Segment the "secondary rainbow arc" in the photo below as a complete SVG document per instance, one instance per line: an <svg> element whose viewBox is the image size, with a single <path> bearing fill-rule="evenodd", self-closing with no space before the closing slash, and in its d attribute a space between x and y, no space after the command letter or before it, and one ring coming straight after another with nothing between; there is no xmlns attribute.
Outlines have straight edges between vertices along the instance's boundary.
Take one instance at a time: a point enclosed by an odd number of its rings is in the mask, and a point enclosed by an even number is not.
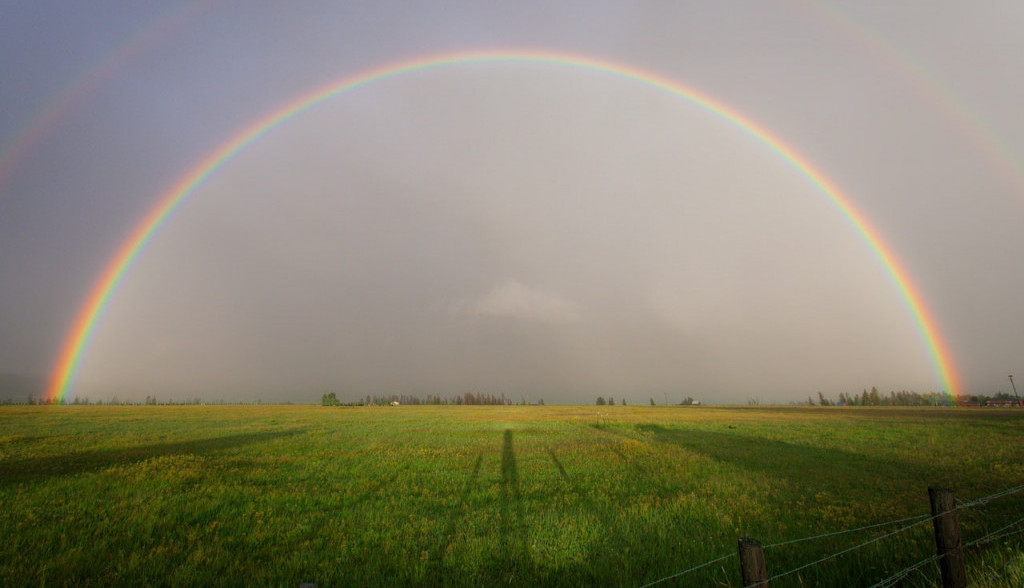
<svg viewBox="0 0 1024 588"><path fill-rule="evenodd" d="M897 289L917 325L945 392L959 394L960 385L948 347L941 336L936 322L902 264L865 217L838 188L802 156L764 128L727 105L663 76L626 65L578 55L541 51L511 50L492 50L435 55L394 62L340 79L301 96L263 117L218 147L168 190L127 237L95 283L64 341L50 380L46 397L60 401L68 393L85 350L98 321L117 286L150 239L175 210L209 177L247 146L285 122L330 98L372 83L414 72L475 63L530 63L588 70L641 83L684 99L717 115L766 145L811 181L844 215L877 257Z"/></svg>
<svg viewBox="0 0 1024 588"><path fill-rule="evenodd" d="M118 68L135 58L147 48L159 42L190 21L211 8L218 0L193 0L160 17L81 73L22 126L6 144L0 144L0 193L7 179L29 154L33 150L48 137L73 108L114 76Z"/></svg>

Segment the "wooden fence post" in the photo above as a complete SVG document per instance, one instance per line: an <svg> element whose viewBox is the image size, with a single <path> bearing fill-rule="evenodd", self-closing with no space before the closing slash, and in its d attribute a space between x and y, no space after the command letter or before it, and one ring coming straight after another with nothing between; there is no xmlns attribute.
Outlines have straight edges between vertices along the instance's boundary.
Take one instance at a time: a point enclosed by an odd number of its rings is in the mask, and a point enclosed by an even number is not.
<svg viewBox="0 0 1024 588"><path fill-rule="evenodd" d="M742 581L743 587L754 586L768 588L766 565L762 545L759 540L748 538L741 538L738 542Z"/></svg>
<svg viewBox="0 0 1024 588"><path fill-rule="evenodd" d="M943 588L966 588L967 585L963 550L959 527L954 494L951 490L943 488L928 487L937 552L941 559L939 561Z"/></svg>

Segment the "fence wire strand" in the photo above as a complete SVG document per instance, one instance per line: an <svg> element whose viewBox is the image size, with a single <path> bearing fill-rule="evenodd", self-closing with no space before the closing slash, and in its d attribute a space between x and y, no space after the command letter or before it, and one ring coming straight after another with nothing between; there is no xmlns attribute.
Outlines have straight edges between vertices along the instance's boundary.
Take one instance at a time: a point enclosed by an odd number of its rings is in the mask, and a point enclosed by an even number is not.
<svg viewBox="0 0 1024 588"><path fill-rule="evenodd" d="M876 523L859 527L786 541L765 545L764 549L798 543L832 536L836 536L855 532L915 520L915 525L928 519L930 515L918 515L916 516L892 520L880 523ZM734 552L703 563L688 569L669 576L664 577L638 587L641 588L646 588L687 574L697 570L725 560L739 554Z"/></svg>
<svg viewBox="0 0 1024 588"><path fill-rule="evenodd" d="M887 588L895 585L900 581L911 573L924 566L930 563L937 561L943 557L942 555L934 555L901 570L893 575L886 578L871 586L870 588Z"/></svg>
<svg viewBox="0 0 1024 588"><path fill-rule="evenodd" d="M1010 532L1001 534L990 538L989 540L983 543L986 543L1024 533L1024 528L1014 531ZM977 542L971 546L978 544L984 544L981 542Z"/></svg>
<svg viewBox="0 0 1024 588"><path fill-rule="evenodd" d="M867 525L860 527L854 528L812 536L765 545L763 549L778 547L808 541L851 533L905 522L918 520L922 521L930 516L926 514Z"/></svg>
<svg viewBox="0 0 1024 588"><path fill-rule="evenodd" d="M884 539L903 532L930 520L932 520L947 513L944 512L934 516L923 519L872 539L824 557L809 563L797 567L785 572L770 577L766 581L770 583L775 580L814 566ZM752 588L762 582L758 582L744 588Z"/></svg>
<svg viewBox="0 0 1024 588"><path fill-rule="evenodd" d="M964 510L1024 491L1024 485L1019 485L956 506L952 509L933 515L920 515L887 521L854 528L765 545L763 549L778 547L819 539L847 534L905 522L914 521L909 524L890 532L848 548L828 555L814 561L773 576L765 581L770 582L811 567L903 532L949 513ZM891 586L914 571L932 562L939 560L943 556L935 555L920 561L875 584L871 588L879 588ZM1024 517L962 546L971 547L1024 532L1024 528L1008 533L1000 533L1024 522ZM669 576L664 577L639 587L646 588L679 577L738 555L734 552L706 562ZM759 582L743 588L751 588L761 583Z"/></svg>
<svg viewBox="0 0 1024 588"><path fill-rule="evenodd" d="M672 579L682 576L697 570L725 560L738 555L738 552L734 552L703 563L688 569L669 576L664 577L644 585L638 588L647 588L666 581Z"/></svg>
<svg viewBox="0 0 1024 588"><path fill-rule="evenodd" d="M980 505L986 504L994 500L1020 492L1024 489L1024 485L1013 487L988 496L982 497L970 502L962 504L957 507L959 509L965 509Z"/></svg>
<svg viewBox="0 0 1024 588"><path fill-rule="evenodd" d="M808 541L856 532L910 521L924 520L931 515L926 514L914 516L877 523L867 525L855 528L832 532L764 545L764 549L778 547ZM1024 485L1021 485L956 506L956 510L961 510L988 503L989 502L1024 490Z"/></svg>
<svg viewBox="0 0 1024 588"><path fill-rule="evenodd" d="M1023 530L1019 530L1001 535L997 535L1007 529L1011 528L1024 522L1024 518L1022 518L1017 520L968 543L964 544L963 547L971 547L997 540L1004 537L1013 535L1021 532Z"/></svg>
<svg viewBox="0 0 1024 588"><path fill-rule="evenodd" d="M771 577L766 581L770 582L824 562L900 533L949 513L985 504L991 501L1020 492L1024 489L1024 485L1020 485L968 502L932 516L924 515L898 520L901 522L919 519L910 524L875 538L808 563ZM768 547L790 544L831 535L825 534L820 536L777 543ZM891 521L887 523L880 523L848 531L851 532L867 528L882 526L893 523L898 521ZM991 536L1024 521L1021 519L988 535ZM920 565L926 565L931 559L907 568L907 574ZM837 535L845 533L841 531L833 534ZM976 544L982 540L977 540L970 545ZM934 556L936 560L940 556Z"/></svg>
<svg viewBox="0 0 1024 588"><path fill-rule="evenodd" d="M941 559L943 555L935 555L918 562L875 584L870 588L887 588L894 585L911 573L926 565ZM1002 532L1024 523L1024 518L1022 518L963 545L964 548L976 546L1024 532L1024 528L1007 533ZM994 500L1017 493L1024 490L1024 485L1004 490L963 504L956 507L957 511L988 503Z"/></svg>

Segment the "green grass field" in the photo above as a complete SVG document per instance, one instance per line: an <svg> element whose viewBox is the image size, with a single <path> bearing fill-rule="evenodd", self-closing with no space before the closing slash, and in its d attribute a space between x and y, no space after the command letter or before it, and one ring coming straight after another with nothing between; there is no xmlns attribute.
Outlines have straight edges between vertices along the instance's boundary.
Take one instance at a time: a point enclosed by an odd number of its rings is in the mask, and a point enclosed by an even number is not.
<svg viewBox="0 0 1024 588"><path fill-rule="evenodd" d="M599 407L557 407L81 406L4 406L0 416L0 585L319 585L642 585L735 551L738 537L753 537L769 544L928 513L928 485L952 487L962 503L1024 483L1024 410L960 409ZM772 586L833 585L868 586L935 553L931 525L927 523L777 580ZM1018 585L1024 577L1020 534L967 550L969 579L983 586ZM900 528L893 525L765 549L769 575L779 574ZM1024 492L962 511L960 517L965 543L1021 518ZM740 586L737 556L660 585ZM908 576L909 585L931 586L939 580L933 563Z"/></svg>

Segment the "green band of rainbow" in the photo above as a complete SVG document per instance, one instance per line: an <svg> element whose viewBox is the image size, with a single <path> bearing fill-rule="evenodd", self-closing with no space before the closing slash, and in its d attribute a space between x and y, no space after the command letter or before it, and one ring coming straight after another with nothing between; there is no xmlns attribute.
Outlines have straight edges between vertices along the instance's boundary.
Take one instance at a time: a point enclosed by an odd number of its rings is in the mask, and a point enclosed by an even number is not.
<svg viewBox="0 0 1024 588"><path fill-rule="evenodd" d="M133 230L96 282L65 340L51 379L47 395L50 399L62 400L68 391L83 353L100 316L125 273L157 230L202 182L247 146L285 122L325 100L372 83L414 72L475 63L530 63L589 70L643 84L682 98L723 118L770 148L809 179L846 217L881 262L900 293L919 328L946 394L958 394L959 385L950 354L919 292L896 257L847 197L804 158L765 129L724 104L662 76L624 65L570 54L519 50L498 50L437 55L396 62L341 79L302 96L265 116L220 146L172 187Z"/></svg>

